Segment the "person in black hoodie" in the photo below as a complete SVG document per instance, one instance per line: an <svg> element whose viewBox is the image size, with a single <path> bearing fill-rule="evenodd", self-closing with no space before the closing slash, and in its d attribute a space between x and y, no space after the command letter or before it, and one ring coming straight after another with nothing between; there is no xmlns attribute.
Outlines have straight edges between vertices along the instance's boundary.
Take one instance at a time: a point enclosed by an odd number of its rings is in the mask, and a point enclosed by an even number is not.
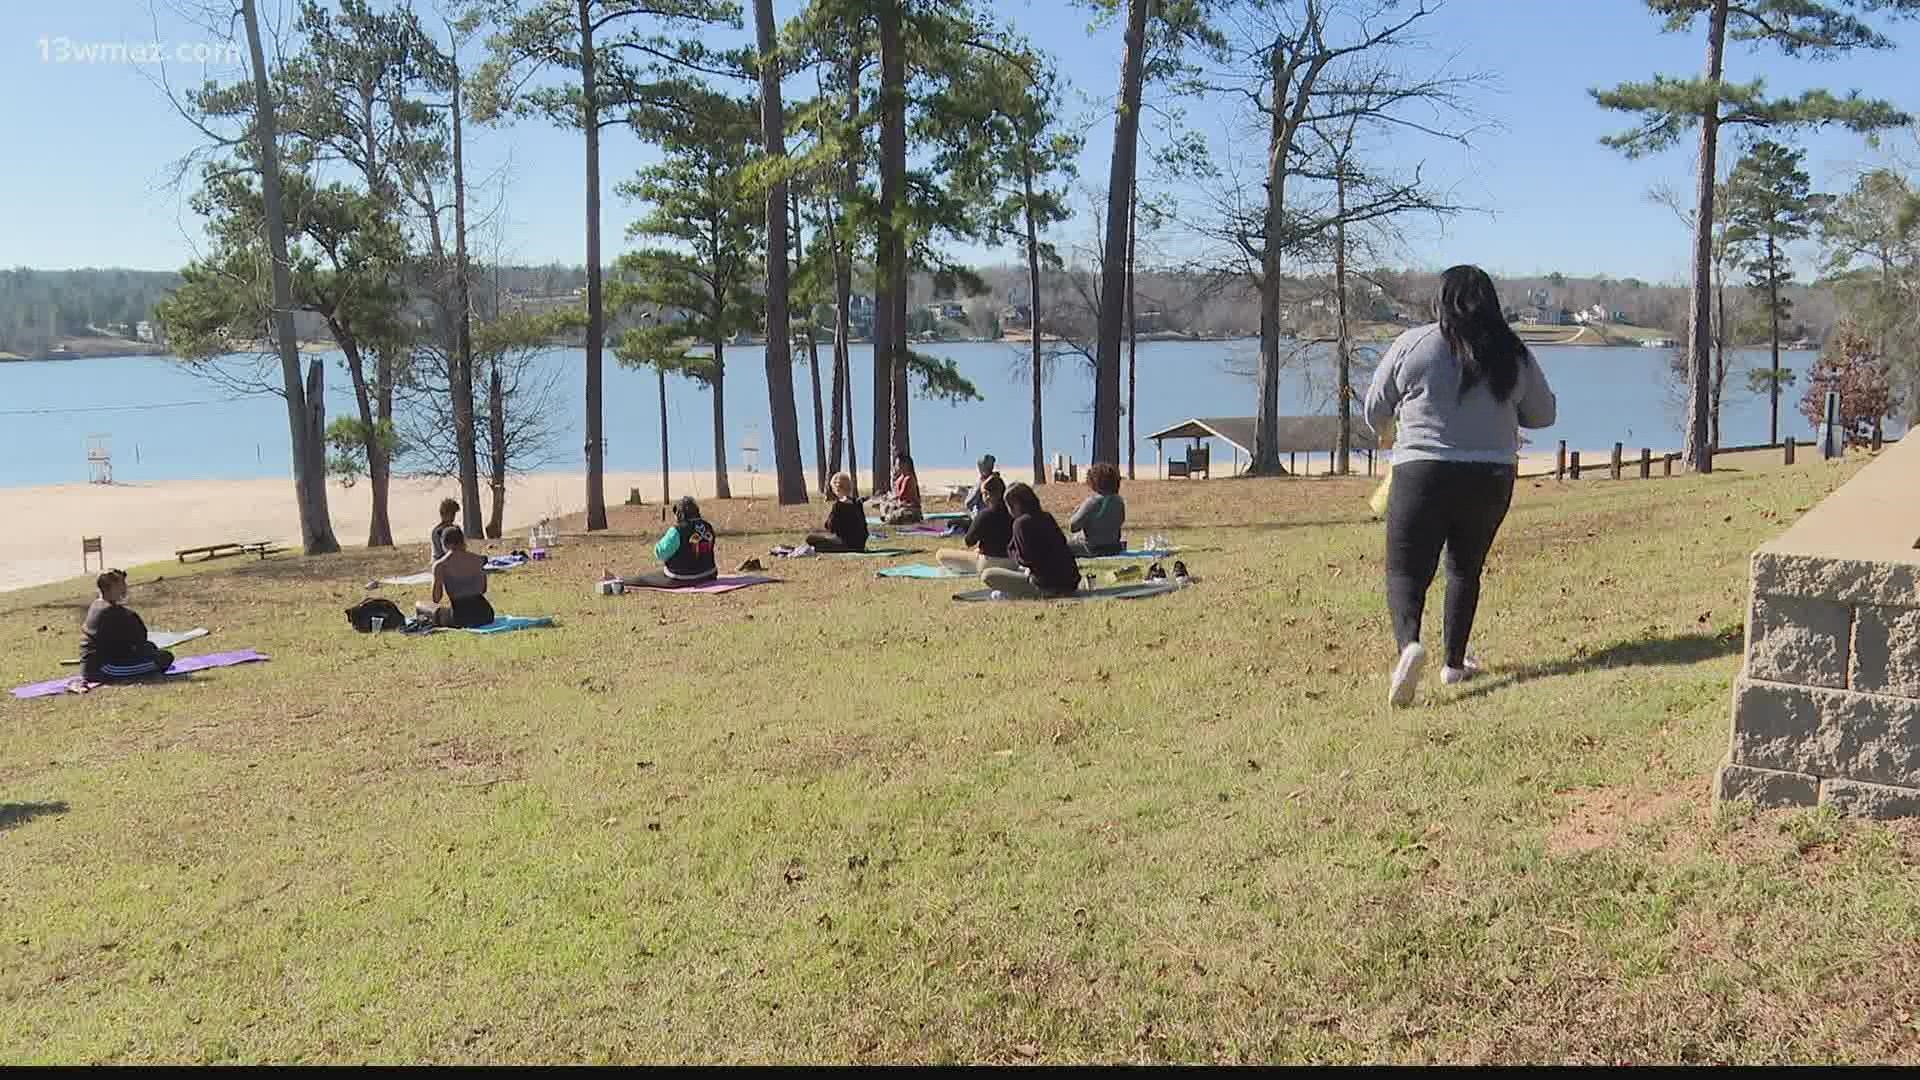
<svg viewBox="0 0 1920 1080"><path fill-rule="evenodd" d="M829 483L833 501L822 531L808 533L805 543L821 553L864 552L869 536L869 529L863 507L852 498L853 480L849 473L842 471L834 474Z"/></svg>
<svg viewBox="0 0 1920 1080"><path fill-rule="evenodd" d="M714 529L702 518L698 503L690 496L683 496L674 504L675 522L655 545L654 554L663 564L662 569L620 579L626 587L678 588L710 582L718 576Z"/></svg>
<svg viewBox="0 0 1920 1080"><path fill-rule="evenodd" d="M1019 564L1008 555L1008 547L1012 537L1013 521L1005 500L1007 490L1004 480L996 473L987 477L982 485L986 501L975 516L965 536L966 549L941 549L936 552L936 561L942 566L968 574L978 574L990 567L1017 569Z"/></svg>
<svg viewBox="0 0 1920 1080"><path fill-rule="evenodd" d="M149 639L149 632L141 617L125 604L129 592L125 571L111 569L95 578L99 596L90 606L85 617L80 655L85 679L96 682L139 678L163 673L174 663L172 654L153 645Z"/></svg>
<svg viewBox="0 0 1920 1080"><path fill-rule="evenodd" d="M982 572L983 584L1010 597L1068 597L1078 591L1080 574L1066 537L1053 516L1043 510L1034 489L1024 483L1016 483L1006 490L1005 503L1014 520L1008 553L1020 566L1016 569L989 567Z"/></svg>

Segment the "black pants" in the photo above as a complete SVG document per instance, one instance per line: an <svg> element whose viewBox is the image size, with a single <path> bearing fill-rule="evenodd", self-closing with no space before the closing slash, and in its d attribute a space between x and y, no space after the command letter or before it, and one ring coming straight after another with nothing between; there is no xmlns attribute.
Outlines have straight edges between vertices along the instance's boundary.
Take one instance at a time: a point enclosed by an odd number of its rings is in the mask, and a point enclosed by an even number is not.
<svg viewBox="0 0 1920 1080"><path fill-rule="evenodd" d="M1448 574L1444 621L1445 664L1455 667L1463 666L1479 600L1480 581L1485 559L1509 508L1515 479L1514 466L1462 462L1416 461L1394 466L1387 515L1386 567L1388 602L1398 648L1419 640L1425 601L1444 547Z"/></svg>
<svg viewBox="0 0 1920 1080"><path fill-rule="evenodd" d="M843 553L850 553L864 550L864 546L860 548L853 547L834 533L826 532L813 532L806 536L805 543L816 551L824 554Z"/></svg>

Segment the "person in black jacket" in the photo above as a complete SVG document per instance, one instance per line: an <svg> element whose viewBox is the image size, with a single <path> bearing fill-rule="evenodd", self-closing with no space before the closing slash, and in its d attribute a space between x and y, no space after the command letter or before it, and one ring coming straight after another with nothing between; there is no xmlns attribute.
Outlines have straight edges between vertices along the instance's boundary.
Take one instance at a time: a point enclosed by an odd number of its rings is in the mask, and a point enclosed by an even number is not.
<svg viewBox="0 0 1920 1080"><path fill-rule="evenodd" d="M627 587L677 588L709 582L718 577L714 529L702 518L698 503L690 496L683 496L674 505L675 522L655 545L654 554L663 564L662 569L620 579Z"/></svg>
<svg viewBox="0 0 1920 1080"><path fill-rule="evenodd" d="M1034 489L1023 482L1007 488L1005 499L1008 510L1014 517L1008 553L1019 565L1017 569L991 567L983 570L982 579L987 586L1010 597L1068 597L1078 591L1080 574L1066 537L1052 515L1043 510Z"/></svg>
<svg viewBox="0 0 1920 1080"><path fill-rule="evenodd" d="M149 639L149 631L140 616L124 604L129 594L125 571L112 568L95 578L99 595L86 612L80 655L85 679L98 682L139 678L163 673L174 663L172 654L153 645Z"/></svg>
<svg viewBox="0 0 1920 1080"><path fill-rule="evenodd" d="M864 552L869 536L869 529L863 507L852 498L853 478L849 473L842 471L834 474L829 483L833 501L824 525L824 531L809 533L804 542L819 552L828 553Z"/></svg>
<svg viewBox="0 0 1920 1080"><path fill-rule="evenodd" d="M1008 547L1012 537L1013 521L1005 500L1007 488L1001 476L996 473L987 477L983 484L986 502L975 516L965 536L966 550L942 549L936 552L936 561L942 566L968 574L978 574L990 567L1017 569L1019 564L1008 555Z"/></svg>

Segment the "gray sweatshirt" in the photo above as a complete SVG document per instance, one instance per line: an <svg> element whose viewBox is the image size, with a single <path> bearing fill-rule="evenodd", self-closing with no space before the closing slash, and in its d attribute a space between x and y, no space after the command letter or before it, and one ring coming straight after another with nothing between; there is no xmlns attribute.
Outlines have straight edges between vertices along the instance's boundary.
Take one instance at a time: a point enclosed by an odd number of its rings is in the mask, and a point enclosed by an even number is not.
<svg viewBox="0 0 1920 1080"><path fill-rule="evenodd" d="M1462 368L1435 323L1406 331L1396 339L1377 368L1365 399L1365 418L1375 433L1397 418L1392 460L1397 463L1426 460L1515 464L1518 457L1518 427L1541 428L1549 426L1556 420L1556 400L1537 361L1529 354L1521 364L1517 382L1507 401L1497 401L1484 377L1463 395L1460 391Z"/></svg>

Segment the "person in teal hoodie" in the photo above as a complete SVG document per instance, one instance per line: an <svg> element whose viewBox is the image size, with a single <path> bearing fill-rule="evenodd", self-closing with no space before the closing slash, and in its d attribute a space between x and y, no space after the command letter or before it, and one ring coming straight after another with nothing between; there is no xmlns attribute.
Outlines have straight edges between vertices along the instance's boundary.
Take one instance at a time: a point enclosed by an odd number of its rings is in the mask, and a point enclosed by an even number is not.
<svg viewBox="0 0 1920 1080"><path fill-rule="evenodd" d="M1116 554L1126 549L1122 536L1126 515L1125 503L1119 495L1121 476L1118 466L1108 463L1094 463L1087 471L1086 482L1092 493L1079 505L1070 518L1068 529L1073 534L1071 542L1074 553L1081 556L1098 556Z"/></svg>
<svg viewBox="0 0 1920 1080"><path fill-rule="evenodd" d="M698 503L690 496L684 496L674 504L675 522L655 545L654 554L662 563L661 569L621 579L626 587L680 588L712 581L718 576L714 529L702 518Z"/></svg>

